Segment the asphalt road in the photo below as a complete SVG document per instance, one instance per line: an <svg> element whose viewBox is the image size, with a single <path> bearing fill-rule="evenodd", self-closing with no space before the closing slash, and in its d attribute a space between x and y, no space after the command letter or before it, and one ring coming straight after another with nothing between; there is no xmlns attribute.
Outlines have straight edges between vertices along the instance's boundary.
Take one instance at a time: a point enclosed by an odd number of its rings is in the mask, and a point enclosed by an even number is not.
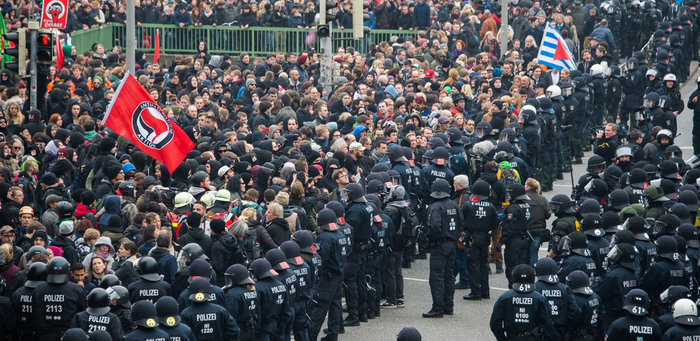
<svg viewBox="0 0 700 341"><path fill-rule="evenodd" d="M432 305L428 281L429 265L428 260L417 260L410 269L404 269L405 289L405 309L383 309L381 317L362 324L358 327L348 327L345 334L340 335L339 339L363 341L372 340L394 340L399 330L406 326L413 326L421 332L424 340L494 340L489 327L489 321L493 305L497 297L507 290L507 280L503 274L490 274L491 300L463 301L462 296L468 294L470 290L457 290L455 296L454 315L438 319L426 319L421 317L422 313L428 311ZM678 130L680 134L674 142L682 148L686 160L692 156L691 131L692 127L692 112L686 108L678 118ZM543 194L548 198L560 193L571 195L571 179L566 173L564 179L554 183L554 190ZM699 72L695 72L688 83L680 89L684 102L696 88L695 80ZM574 165L574 176L575 182L585 171L585 163L590 155L590 151L583 160L583 165ZM698 70L694 63L690 70ZM540 255L544 256L544 249L540 249Z"/></svg>

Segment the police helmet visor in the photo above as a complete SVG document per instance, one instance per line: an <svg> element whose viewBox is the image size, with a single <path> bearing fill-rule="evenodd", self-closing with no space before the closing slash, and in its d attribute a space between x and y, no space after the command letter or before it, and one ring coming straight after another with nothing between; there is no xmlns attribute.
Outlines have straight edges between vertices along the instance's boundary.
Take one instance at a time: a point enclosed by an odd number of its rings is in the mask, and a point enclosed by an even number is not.
<svg viewBox="0 0 700 341"><path fill-rule="evenodd" d="M564 237L560 239L558 247L560 253L565 255L569 253L570 253L571 247L571 240L569 236L564 236Z"/></svg>

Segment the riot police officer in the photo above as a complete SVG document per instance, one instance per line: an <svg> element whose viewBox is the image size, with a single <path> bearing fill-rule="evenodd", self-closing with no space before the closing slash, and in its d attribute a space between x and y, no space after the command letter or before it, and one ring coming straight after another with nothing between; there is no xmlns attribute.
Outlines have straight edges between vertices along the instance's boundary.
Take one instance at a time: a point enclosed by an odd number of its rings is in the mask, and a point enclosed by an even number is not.
<svg viewBox="0 0 700 341"><path fill-rule="evenodd" d="M551 316L555 330L558 335L558 339L564 339L567 333L567 329L574 323L580 314L581 310L576 303L571 289L566 285L561 283L557 274L559 269L555 261L551 258L546 257L538 260L535 265L537 280L535 284L535 290L543 295L547 300L550 306Z"/></svg>
<svg viewBox="0 0 700 341"><path fill-rule="evenodd" d="M431 318L441 318L444 314L453 315L453 299L455 287L455 283L453 271L455 254L455 244L463 228L463 217L458 205L450 199L450 184L442 179L437 179L432 184L430 197L435 200L429 205L427 218L428 238L431 246L430 269L429 281L433 303L431 309L422 317Z"/></svg>
<svg viewBox="0 0 700 341"><path fill-rule="evenodd" d="M572 202L568 196L564 194L556 194L550 201L550 207L553 213L556 217L552 223L551 230L552 235L549 247L550 256L554 256L558 249L560 239L569 234L576 231L580 231L580 224L576 217Z"/></svg>
<svg viewBox="0 0 700 341"><path fill-rule="evenodd" d="M637 68L639 62L636 57L632 57L627 60L627 74L622 79L622 91L625 96L622 100L620 111L620 120L622 124L628 124L629 116L635 109L642 106L642 97L644 93L644 88L640 86L640 82L644 82L644 75L639 72ZM641 17L635 16L635 20ZM629 32L632 34L638 34L635 32Z"/></svg>
<svg viewBox="0 0 700 341"><path fill-rule="evenodd" d="M485 180L477 180L472 187L472 195L471 200L464 203L461 208L462 214L464 218L468 244L466 248L467 258L467 269L469 273L471 293L462 297L467 300L479 300L483 298L490 298L487 261L490 238L490 233L495 230L498 226L497 212L492 203L488 201L491 189L490 185Z"/></svg>
<svg viewBox="0 0 700 341"><path fill-rule="evenodd" d="M576 186L571 196L571 198L577 201L580 199L585 190L586 185L594 179L600 179L600 174L604 172L606 165L605 160L600 156L594 153L589 159L587 163L587 173L581 176L578 181Z"/></svg>
<svg viewBox="0 0 700 341"><path fill-rule="evenodd" d="M196 341L197 339L189 326L181 322L180 311L177 301L172 296L163 296L155 304L157 319L161 329L169 335L171 340L192 341Z"/></svg>
<svg viewBox="0 0 700 341"><path fill-rule="evenodd" d="M431 188L433 182L437 179L442 179L451 184L453 183L454 174L449 167L450 154L446 147L436 147L433 151L431 159L431 164L421 170L422 188L427 189Z"/></svg>
<svg viewBox="0 0 700 341"><path fill-rule="evenodd" d="M582 163L577 151L578 145L574 146L574 140L571 133L573 133L575 121L580 109L580 104L577 98L573 96L574 92L573 85L569 82L564 82L560 85L562 96L564 99L563 104L562 123L562 129L563 139L562 144L564 163L563 171L567 172L571 170L571 163Z"/></svg>
<svg viewBox="0 0 700 341"><path fill-rule="evenodd" d="M33 293L38 286L46 282L47 274L46 264L39 262L33 262L29 267L27 271L27 279L23 286L12 293L11 298L11 302L14 309L17 325L18 338L22 340L25 339L32 339L36 336L34 322L32 314L32 305Z"/></svg>
<svg viewBox="0 0 700 341"><path fill-rule="evenodd" d="M206 255L202 246L196 243L189 243L184 245L178 256L178 262L183 262L186 266L179 270L175 275L175 279L171 285L171 294L175 297L179 297L181 292L187 287L190 277L190 272L189 272L191 263L200 258L209 262L209 259ZM214 284L216 280L216 274L212 267L210 278L212 284ZM199 214L195 212L194 213L199 216ZM204 235L203 238L208 236Z"/></svg>
<svg viewBox="0 0 700 341"><path fill-rule="evenodd" d="M286 261L286 257L283 251L278 248L267 251L265 258L272 264L272 269L277 272L277 275L273 277L284 284L287 290L289 303L288 307L291 318L285 326L283 326L285 340L289 339L292 331L292 327L294 320L294 307L296 303L298 280L294 271L291 269Z"/></svg>
<svg viewBox="0 0 700 341"><path fill-rule="evenodd" d="M310 268L301 258L299 245L292 241L286 241L279 246L286 258L286 261L290 268L295 274L297 279L296 288L296 295L293 306L294 314L294 318L293 329L294 339L302 341L310 339L308 328L309 321L307 315L307 308L313 297L313 289L309 284Z"/></svg>
<svg viewBox="0 0 700 341"><path fill-rule="evenodd" d="M675 302L673 306L673 317L676 325L670 328L663 336L663 340L682 340L695 339L700 337L700 319L697 314L697 306L691 299L684 298Z"/></svg>
<svg viewBox="0 0 700 341"><path fill-rule="evenodd" d="M190 282L195 278L201 277L211 281L210 275L214 273L211 264L206 260L202 258L197 258L189 265L189 274L190 276L188 280ZM225 299L224 291L219 287L212 284L212 294L211 301L221 306L225 306ZM179 307L181 311L190 306L192 301L188 298L191 294L187 288L181 292L177 300Z"/></svg>
<svg viewBox="0 0 700 341"><path fill-rule="evenodd" d="M649 313L649 296L643 289L632 289L625 296L623 309L627 311L628 315L620 318L613 322L607 331L606 336L606 340L616 340L627 339L644 341L657 340L661 339L661 331L659 325L653 320L647 316Z"/></svg>
<svg viewBox="0 0 700 341"><path fill-rule="evenodd" d="M367 322L367 298L366 285L364 285L364 279L367 254L371 246L372 224L373 213L371 207L367 204L362 186L356 183L348 184L343 190L347 198L348 206L346 211L347 223L353 227L353 249L351 254L347 258L347 266L344 273L346 287L345 291L348 310L348 315L345 320L344 326L358 326L360 322ZM410 171L410 167L405 169Z"/></svg>
<svg viewBox="0 0 700 341"><path fill-rule="evenodd" d="M311 321L310 334L312 340L316 340L328 313L328 334L325 339L333 341L337 340L337 336L343 322L342 317L341 295L342 285L342 275L344 267L341 241L345 240L344 234L338 230L336 223L336 215L332 210L325 208L318 212L317 223L322 231L319 237L319 254L321 258L321 264L319 268L318 285L309 309Z"/></svg>
<svg viewBox="0 0 700 341"><path fill-rule="evenodd" d="M193 301L192 305L185 309L180 314L182 323L188 325L195 335L197 340L211 340L238 339L240 331L234 319L224 307L210 302L210 298L213 293L212 286L206 278L199 277L192 280L188 288L190 294L189 299Z"/></svg>
<svg viewBox="0 0 700 341"><path fill-rule="evenodd" d="M501 240L505 246L504 255L504 259L506 267L505 271L510 288L514 282L510 275L517 264L528 263L528 259L529 237L527 233L527 229L529 225L530 213L530 207L527 202L529 198L526 193L523 185L515 183L508 186L506 192L506 199L510 204L504 208L504 220L502 226L503 233Z"/></svg>
<svg viewBox="0 0 700 341"><path fill-rule="evenodd" d="M158 266L156 260L149 256L140 258L135 266L140 276L139 280L133 283L128 286L129 294L132 303L142 300L148 300L153 303L163 296L169 295L170 291L170 284L163 280L156 270Z"/></svg>
<svg viewBox="0 0 700 341"><path fill-rule="evenodd" d="M131 315L133 323L137 328L125 336L125 341L156 341L169 340L169 335L161 329L157 328L158 324L157 319L157 314L155 306L150 300L140 300L131 306Z"/></svg>
<svg viewBox="0 0 700 341"><path fill-rule="evenodd" d="M65 330L70 328L71 318L79 312L84 310L86 301L85 290L77 284L68 281L68 277L70 273L70 266L66 260L62 257L53 257L47 265L47 274L46 283L40 284L34 291L32 297L32 309L33 315L32 320L38 335L41 335L43 340L58 340Z"/></svg>
<svg viewBox="0 0 700 341"><path fill-rule="evenodd" d="M588 248L591 254L591 258L595 261L596 269L594 276L594 279L599 279L604 275L606 271L603 266L604 259L609 251L609 243L604 239L605 233L601 226L600 216L597 214L592 213L584 215L584 217L581 226L584 233L587 239Z"/></svg>
<svg viewBox="0 0 700 341"><path fill-rule="evenodd" d="M674 303L680 299L685 298L690 298L692 299L690 290L686 287L681 285L673 285L668 287L665 291L660 294L660 300L664 306L663 314L656 318L657 323L660 325L662 333L664 333L673 326L675 325L672 308Z"/></svg>
<svg viewBox="0 0 700 341"><path fill-rule="evenodd" d="M588 248L586 237L583 232L573 232L560 240L560 250L563 257L559 274L560 277L565 278L572 272L576 270L584 271L592 280L594 278L596 271L596 265L591 256L590 250Z"/></svg>
<svg viewBox="0 0 700 341"><path fill-rule="evenodd" d="M254 261L249 268L256 280L255 287L260 299L261 324L258 330L258 340L281 340L284 333L284 329L288 322L292 319L290 306L287 289L285 285L274 278L277 273L272 267L270 263L267 259L261 258Z"/></svg>
<svg viewBox="0 0 700 341"><path fill-rule="evenodd" d="M540 127L537 120L536 109L533 105L525 105L521 110L520 116L523 121L523 125L522 134L525 140L526 144L523 149L524 155L523 155L528 167L532 171L537 172L539 165L537 161L541 150L541 142ZM540 170L537 175L542 175Z"/></svg>
<svg viewBox="0 0 700 341"><path fill-rule="evenodd" d="M631 290L637 287L638 283L638 278L635 265L636 253L634 246L626 243L616 243L611 248L607 256L611 269L602 280L602 281L594 285L593 289L601 298L602 302L605 307L605 313L601 315L602 323L604 330L617 319L624 316L623 303L623 297Z"/></svg>
<svg viewBox="0 0 700 341"><path fill-rule="evenodd" d="M118 317L120 321L123 331L132 331L131 310L131 306L128 289L119 285L108 287L106 290L109 295L110 303L110 311Z"/></svg>
<svg viewBox="0 0 700 341"><path fill-rule="evenodd" d="M652 264L644 275L641 280L640 287L650 294L652 305L652 312L657 315L661 308L660 295L669 285L683 285L689 288L689 275L686 271L684 265L679 261L678 250L678 246L676 240L671 236L664 235L658 238L655 243L657 247L658 259Z"/></svg>
<svg viewBox="0 0 700 341"><path fill-rule="evenodd" d="M638 168L634 168L629 171L629 185L623 189L628 195L630 204L639 204L646 209L648 202L647 204L647 199L644 194L644 190L646 186L646 175L643 170Z"/></svg>
<svg viewBox="0 0 700 341"><path fill-rule="evenodd" d="M522 340L533 341L544 335L546 339L556 340L556 334L552 321L547 299L535 290L535 270L527 264L520 264L512 272L513 287L501 295L494 305L490 321L490 329L498 341L513 340Z"/></svg>
<svg viewBox="0 0 700 341"><path fill-rule="evenodd" d="M123 336L121 323L116 315L110 312L109 301L109 295L105 289L101 288L94 288L87 297L87 306L86 310L79 313L73 317L72 324L72 328L81 328L87 333L92 333L96 331L108 331L113 340L121 340Z"/></svg>
<svg viewBox="0 0 700 341"><path fill-rule="evenodd" d="M591 289L588 276L582 271L576 270L569 274L566 279L569 286L574 296L575 303L581 311L579 317L573 325L569 334L572 341L594 341L598 335L603 335L602 322L600 318L605 312L602 299Z"/></svg>
<svg viewBox="0 0 700 341"><path fill-rule="evenodd" d="M231 313L240 329L239 341L250 341L255 340L256 331L256 327L260 321L260 301L258 297L258 293L254 289L254 281L249 277L248 270L241 264L234 264L227 269L225 274L226 284L225 288L226 306L227 310Z"/></svg>
<svg viewBox="0 0 700 341"><path fill-rule="evenodd" d="M655 244L650 239L647 233L644 219L640 217L636 216L628 219L626 223L628 230L632 232L634 235L635 240L634 245L638 251L639 262L638 260L639 268L639 275L643 275L656 259L657 255L657 249Z"/></svg>

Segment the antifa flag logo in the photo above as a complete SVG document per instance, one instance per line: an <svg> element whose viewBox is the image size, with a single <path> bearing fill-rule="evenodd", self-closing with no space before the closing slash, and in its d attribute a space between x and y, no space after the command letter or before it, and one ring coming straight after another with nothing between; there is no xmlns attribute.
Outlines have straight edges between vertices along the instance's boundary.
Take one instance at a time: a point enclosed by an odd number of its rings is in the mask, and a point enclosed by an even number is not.
<svg viewBox="0 0 700 341"><path fill-rule="evenodd" d="M64 14L66 9L65 8L62 2L58 1L51 1L46 7L46 13L54 22L58 22L59 18L63 17Z"/></svg>
<svg viewBox="0 0 700 341"><path fill-rule="evenodd" d="M174 132L172 124L170 120L154 103L148 102L142 102L137 107L132 116L132 129L139 142L150 148L160 150L173 140Z"/></svg>

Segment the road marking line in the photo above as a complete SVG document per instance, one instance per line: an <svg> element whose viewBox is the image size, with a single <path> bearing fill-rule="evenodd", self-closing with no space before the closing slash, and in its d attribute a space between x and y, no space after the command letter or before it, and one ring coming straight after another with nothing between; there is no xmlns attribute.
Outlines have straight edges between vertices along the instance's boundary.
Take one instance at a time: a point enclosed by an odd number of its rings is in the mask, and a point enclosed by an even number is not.
<svg viewBox="0 0 700 341"><path fill-rule="evenodd" d="M416 278L404 277L405 280L408 280L422 282L430 282L426 279L420 279Z"/></svg>

